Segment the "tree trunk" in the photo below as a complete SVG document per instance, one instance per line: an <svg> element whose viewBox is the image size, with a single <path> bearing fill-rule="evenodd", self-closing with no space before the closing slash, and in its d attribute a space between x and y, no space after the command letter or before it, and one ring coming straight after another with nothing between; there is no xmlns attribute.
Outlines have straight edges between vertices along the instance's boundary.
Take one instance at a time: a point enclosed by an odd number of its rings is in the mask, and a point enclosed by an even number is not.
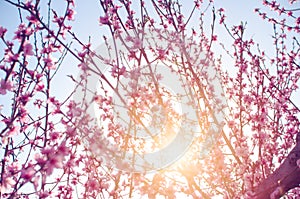
<svg viewBox="0 0 300 199"><path fill-rule="evenodd" d="M289 190L299 186L300 182L300 168L296 163L299 158L300 160L300 131L297 135L296 141L296 145L292 150L284 161L280 166L279 168L274 171L274 172L261 182L260 182L258 186L254 188L254 197L257 199L270 199L272 194L272 199L276 199L279 198L285 194Z"/></svg>

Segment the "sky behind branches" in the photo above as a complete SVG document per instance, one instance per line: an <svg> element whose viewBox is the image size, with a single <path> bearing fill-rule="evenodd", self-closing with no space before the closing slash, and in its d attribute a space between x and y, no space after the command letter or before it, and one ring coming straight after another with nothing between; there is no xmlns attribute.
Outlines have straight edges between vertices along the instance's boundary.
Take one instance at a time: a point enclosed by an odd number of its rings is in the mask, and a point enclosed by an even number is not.
<svg viewBox="0 0 300 199"><path fill-rule="evenodd" d="M273 42L272 38L273 32L273 28L271 24L263 20L254 11L255 8L262 8L262 1L254 0L246 0L242 1L230 0L216 0L213 4L216 10L222 7L225 11L226 17L225 21L230 29L234 25L238 25L247 22L245 34L245 38L251 38L265 51L267 55L274 53ZM103 35L109 36L109 33L105 27L99 25L99 17L104 15L100 7L99 1L92 1L76 0L76 11L75 20L72 24L72 30L79 39L85 43L91 42L93 49L96 49L103 41ZM59 72L55 77L57 81L55 81L53 86L58 88L56 89L52 89L57 91L56 96L61 96L62 100L66 94L65 90L70 90L74 87L71 81L61 83L62 80L66 81L66 75L73 75L75 78L78 72L78 64L71 56L67 56ZM8 29L7 36L12 37L11 36L16 29L20 22L20 19L18 11L15 7L4 1L0 1L0 25ZM231 48L230 47L232 40L223 27L219 26L215 26L215 33L218 37L218 42L223 43L225 47ZM233 70L234 63L226 55L225 51L219 46L213 46L217 58L222 54L223 62L223 68L226 70ZM212 14L209 9L208 10L204 19L204 25L208 35L211 31ZM65 1L60 0L58 1L51 1L52 6L58 13L63 12ZM195 13L190 23L189 27L197 30L197 25L199 18L199 13ZM182 3L184 12L189 13L194 4L193 1L186 1ZM42 14L47 11L46 3L44 1L40 2ZM297 106L300 107L300 97L295 96L295 93L292 99ZM292 8L287 1L282 1L286 8ZM3 43L0 43L0 55L3 55ZM300 1L293 6L300 7ZM202 10L204 10L207 4L203 4ZM219 23L219 19L217 15L216 23ZM145 1L147 6L151 2ZM264 8L266 12L271 12L265 8ZM21 13L26 17L27 13ZM139 4L136 4L138 9Z"/></svg>
<svg viewBox="0 0 300 199"><path fill-rule="evenodd" d="M226 16L226 25L230 28L234 25L238 25L247 23L245 34L246 40L252 38L268 56L273 57L274 49L272 35L274 34L272 24L266 22L259 17L257 13L254 13L254 9L263 7L261 1L247 0L243 1L231 0L216 0L213 5L216 11L220 8L224 8ZM91 42L93 50L103 43L103 35L110 37L106 27L99 25L99 17L104 15L97 0L92 1L76 0L76 10L75 21L69 24L74 28L72 30L83 43ZM73 82L65 76L72 75L76 79L79 72L78 67L78 61L71 55L67 55L57 74L52 82L51 96L55 96L60 100L64 100L74 88ZM8 29L6 36L10 41L13 37L13 34L17 27L20 23L20 19L18 11L15 7L2 0L0 3L0 25ZM212 49L215 54L216 58L222 56L222 68L229 71L235 70L233 61L220 46L213 44ZM225 47L232 52L232 45L233 40L223 26L216 25L214 35L218 36L217 41L224 44ZM211 32L212 14L209 8L204 18L204 28L208 37ZM198 29L199 15L200 11L196 11L187 29L187 33L191 33L191 28ZM53 7L58 13L63 13L65 1L59 0L51 0ZM193 0L188 1L182 1L183 7L183 13L189 13L193 6ZM300 107L300 98L299 91L294 93L291 99L297 107ZM0 98L0 99L7 109L3 110L9 112L10 104L9 95ZM40 3L43 16L46 16L47 8L46 0ZM3 57L4 50L5 46L0 41L0 57ZM77 46L79 52L81 47L74 42L72 45ZM27 13L22 13L24 20ZM219 15L215 21L218 24L219 20ZM3 73L0 73L0 79L3 78ZM201 9L203 11L206 5L205 3ZM134 6L138 10L139 4ZM299 1L297 7L300 7ZM145 5L149 4L148 0ZM268 9L264 11L270 12ZM295 37L300 38L296 34Z"/></svg>

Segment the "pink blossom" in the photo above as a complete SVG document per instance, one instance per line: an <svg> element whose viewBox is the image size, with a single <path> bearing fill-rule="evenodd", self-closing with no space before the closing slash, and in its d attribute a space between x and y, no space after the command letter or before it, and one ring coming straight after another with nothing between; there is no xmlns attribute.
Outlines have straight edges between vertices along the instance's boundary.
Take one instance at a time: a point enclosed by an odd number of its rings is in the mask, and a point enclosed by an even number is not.
<svg viewBox="0 0 300 199"><path fill-rule="evenodd" d="M70 20L74 20L74 15L77 13L72 9L68 9L67 12L67 19Z"/></svg>
<svg viewBox="0 0 300 199"><path fill-rule="evenodd" d="M5 61L8 62L14 62L18 60L19 54L13 54L13 53L9 51L9 52L6 53L5 57Z"/></svg>
<svg viewBox="0 0 300 199"><path fill-rule="evenodd" d="M54 16L53 22L58 24L59 27L63 27L64 25L64 17L62 17Z"/></svg>
<svg viewBox="0 0 300 199"><path fill-rule="evenodd" d="M35 24L39 24L39 22L36 16L31 14L31 15L26 17L26 19L28 19L31 23Z"/></svg>
<svg viewBox="0 0 300 199"><path fill-rule="evenodd" d="M40 175L35 175L32 180L33 180L33 184L36 191L38 188L40 179Z"/></svg>
<svg viewBox="0 0 300 199"><path fill-rule="evenodd" d="M32 4L32 0L27 0L24 4L25 8L32 9L34 8L34 4Z"/></svg>
<svg viewBox="0 0 300 199"><path fill-rule="evenodd" d="M49 197L51 193L48 191L41 191L39 194L39 198L42 198L40 199L44 198L48 198Z"/></svg>
<svg viewBox="0 0 300 199"><path fill-rule="evenodd" d="M121 68L119 68L119 67L115 65L112 70L112 75L113 77L117 77L125 74L126 72L126 68L124 66Z"/></svg>
<svg viewBox="0 0 300 199"><path fill-rule="evenodd" d="M26 37L24 36L29 36L35 31L31 28L29 27L25 27L27 26L23 23L21 23L18 28L16 32L15 30L15 35L14 39L22 40L22 38Z"/></svg>
<svg viewBox="0 0 300 199"><path fill-rule="evenodd" d="M74 137L76 134L76 129L70 126L68 126L66 130L66 134L71 137Z"/></svg>
<svg viewBox="0 0 300 199"><path fill-rule="evenodd" d="M299 25L300 23L300 18L299 16L296 20L296 24Z"/></svg>
<svg viewBox="0 0 300 199"><path fill-rule="evenodd" d="M125 24L125 27L128 29L132 29L134 26L132 20L127 20Z"/></svg>
<svg viewBox="0 0 300 199"><path fill-rule="evenodd" d="M221 12L224 12L224 8L221 8L217 11Z"/></svg>
<svg viewBox="0 0 300 199"><path fill-rule="evenodd" d="M48 69L56 69L56 67L54 63L54 58L50 55L48 54L47 58L44 58L43 60L46 65Z"/></svg>
<svg viewBox="0 0 300 199"><path fill-rule="evenodd" d="M5 174L4 173L2 184L1 188L0 186L0 191L4 193L7 189L8 190L13 187L16 182L13 178L14 177L10 177Z"/></svg>
<svg viewBox="0 0 300 199"><path fill-rule="evenodd" d="M31 97L31 94L30 93L26 93L24 94L17 99L24 105L26 105L29 101Z"/></svg>
<svg viewBox="0 0 300 199"><path fill-rule="evenodd" d="M7 136L9 136L10 137L15 135L19 133L20 131L20 126L15 126L11 127L7 134Z"/></svg>
<svg viewBox="0 0 300 199"><path fill-rule="evenodd" d="M168 53L168 51L160 48L157 48L158 55L158 59L164 59Z"/></svg>
<svg viewBox="0 0 300 199"><path fill-rule="evenodd" d="M138 80L138 79L141 75L140 69L138 68L134 68L136 69L132 69L129 73L129 75L130 79L134 80Z"/></svg>
<svg viewBox="0 0 300 199"><path fill-rule="evenodd" d="M200 2L196 0L194 2L196 7L199 9L201 6L201 2L202 4L201 0Z"/></svg>
<svg viewBox="0 0 300 199"><path fill-rule="evenodd" d="M4 37L4 36L7 31L7 29L1 26L0 27L0 36L1 38Z"/></svg>
<svg viewBox="0 0 300 199"><path fill-rule="evenodd" d="M21 174L21 178L22 178L26 181L27 181L31 180L34 175L36 172L32 167L29 167L29 168L22 170Z"/></svg>
<svg viewBox="0 0 300 199"><path fill-rule="evenodd" d="M99 21L100 23L100 24L104 25L109 24L109 20L108 16L103 16L105 17L100 17Z"/></svg>
<svg viewBox="0 0 300 199"><path fill-rule="evenodd" d="M134 44L132 48L135 49L137 49L141 48L142 44L142 40L141 42L140 38L134 38L133 40L133 44Z"/></svg>
<svg viewBox="0 0 300 199"><path fill-rule="evenodd" d="M136 52L132 50L130 50L129 53L128 58L129 60L136 59Z"/></svg>
<svg viewBox="0 0 300 199"><path fill-rule="evenodd" d="M84 71L86 71L88 68L87 64L83 62L79 64L78 67L82 69Z"/></svg>
<svg viewBox="0 0 300 199"><path fill-rule="evenodd" d="M0 81L0 93L1 95L5 95L7 92L8 91L12 91L13 89L13 85L9 80L5 81L6 80L2 79Z"/></svg>
<svg viewBox="0 0 300 199"><path fill-rule="evenodd" d="M46 162L47 161L46 157L47 158L45 155L37 154L35 154L34 157L34 159L38 165L42 167Z"/></svg>
<svg viewBox="0 0 300 199"><path fill-rule="evenodd" d="M51 141L55 141L60 137L60 133L58 132L52 132L50 135L50 139Z"/></svg>
<svg viewBox="0 0 300 199"><path fill-rule="evenodd" d="M75 1L73 0L67 0L68 4L69 4L74 7L75 7Z"/></svg>
<svg viewBox="0 0 300 199"><path fill-rule="evenodd" d="M52 154L54 155L50 155L49 160L47 162L45 167L44 167L46 171L46 173L48 176L52 174L54 170L54 169L58 169L63 167L63 163L64 159L65 158L63 154Z"/></svg>
<svg viewBox="0 0 300 199"><path fill-rule="evenodd" d="M31 44L27 41L26 41L23 46L24 57L25 56L29 56L34 55L33 48Z"/></svg>
<svg viewBox="0 0 300 199"><path fill-rule="evenodd" d="M99 183L96 183L98 182L94 179L91 179L87 181L87 185L85 185L89 188L87 189L94 190L99 189Z"/></svg>
<svg viewBox="0 0 300 199"><path fill-rule="evenodd" d="M69 154L70 150L66 145L66 144L65 140L64 142L62 142L60 146L58 148L58 153L62 154L64 156Z"/></svg>
<svg viewBox="0 0 300 199"><path fill-rule="evenodd" d="M192 32L193 36L197 36L197 32L192 28Z"/></svg>
<svg viewBox="0 0 300 199"><path fill-rule="evenodd" d="M76 107L76 103L73 101L72 100L68 106L69 110L68 109L67 115L70 117L77 117L81 115L82 111L79 107Z"/></svg>
<svg viewBox="0 0 300 199"><path fill-rule="evenodd" d="M43 91L44 87L44 83L43 82L39 82L36 86L36 91L40 91L38 92Z"/></svg>
<svg viewBox="0 0 300 199"><path fill-rule="evenodd" d="M66 146L64 141L56 150L54 147L51 147L42 149L42 152L43 156L37 155L36 155L35 159L42 168L42 165L45 170L47 175L51 175L53 173L54 169L58 169L63 167L63 162L65 158L65 156L69 153L69 149ZM45 156L49 158L45 159Z"/></svg>

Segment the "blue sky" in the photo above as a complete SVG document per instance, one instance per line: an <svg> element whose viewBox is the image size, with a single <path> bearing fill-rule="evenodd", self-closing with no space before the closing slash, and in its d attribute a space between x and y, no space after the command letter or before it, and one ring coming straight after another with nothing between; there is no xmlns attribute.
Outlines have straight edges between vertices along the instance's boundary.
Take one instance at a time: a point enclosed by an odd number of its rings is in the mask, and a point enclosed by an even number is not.
<svg viewBox="0 0 300 199"><path fill-rule="evenodd" d="M263 8L262 1L248 0L241 1L233 0L215 0L214 5L217 11L221 7L225 8L226 18L226 22L229 27L240 24L242 21L247 23L246 37L252 37L261 47L264 50L269 54L274 53L273 41L272 40L273 28L271 24L264 21L254 12L254 9L259 7L269 12L268 8ZM107 33L103 27L99 26L99 17L104 15L97 0L93 1L77 0L76 2L76 10L75 21L72 22L73 30L76 34L84 43L88 42L90 37L94 49L102 43L102 35L107 34ZM57 90L56 96L65 96L66 94L65 90L71 90L73 85L71 81L65 76L71 74L76 76L78 71L77 65L77 61L68 55L58 74L55 78L53 90ZM19 23L19 15L16 8L4 1L0 1L0 25L5 27L8 29L7 38L11 38ZM217 25L215 30L218 37L218 42L222 42L226 47L231 45L231 39L228 34L225 33L222 27ZM52 4L60 13L64 7L65 1L52 1ZM233 66L233 62L224 58L225 61L223 61L225 70L231 70ZM206 28L210 33L211 13L207 13ZM183 3L185 9L188 10L193 6L192 0L190 4L185 2ZM300 103L299 96L297 100L295 94L293 98L296 104L300 107ZM3 43L0 41L0 56L3 56ZM215 48L216 54L226 54L219 48ZM42 12L45 12L45 2L47 1L41 1L42 9L41 7ZM196 13L191 24L197 22L198 16L200 16ZM300 7L300 3L298 0L297 7ZM288 1L284 1L289 8ZM0 77L3 75L1 72ZM216 22L218 23L218 18Z"/></svg>

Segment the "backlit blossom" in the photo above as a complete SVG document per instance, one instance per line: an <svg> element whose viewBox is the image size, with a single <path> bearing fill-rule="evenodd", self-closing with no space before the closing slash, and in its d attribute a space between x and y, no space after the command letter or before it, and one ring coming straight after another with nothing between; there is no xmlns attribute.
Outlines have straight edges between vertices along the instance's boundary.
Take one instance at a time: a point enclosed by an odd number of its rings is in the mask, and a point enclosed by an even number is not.
<svg viewBox="0 0 300 199"><path fill-rule="evenodd" d="M11 83L9 80L5 81L6 80L2 79L0 81L0 93L1 95L5 95L7 92L8 91L12 91L13 87L12 81Z"/></svg>
<svg viewBox="0 0 300 199"><path fill-rule="evenodd" d="M45 169L47 175L51 175L53 173L54 169L59 169L63 167L64 156L61 154L54 154L50 156L46 164Z"/></svg>
<svg viewBox="0 0 300 199"><path fill-rule="evenodd" d="M100 23L100 24L104 25L109 24L109 20L108 16L103 16L105 17L100 17L99 21Z"/></svg>
<svg viewBox="0 0 300 199"><path fill-rule="evenodd" d="M14 177L10 177L6 174L3 175L3 180L0 187L0 191L3 193L10 189L14 186L16 182L13 178Z"/></svg>
<svg viewBox="0 0 300 199"><path fill-rule="evenodd" d="M21 177L22 178L26 181L27 181L31 180L34 175L36 171L31 167L30 167L26 169L24 169L22 170Z"/></svg>
<svg viewBox="0 0 300 199"><path fill-rule="evenodd" d="M7 31L7 29L1 26L0 27L0 37L4 37L4 36Z"/></svg>
<svg viewBox="0 0 300 199"><path fill-rule="evenodd" d="M29 56L34 55L33 48L31 44L27 41L26 41L23 46L23 51L25 56Z"/></svg>
<svg viewBox="0 0 300 199"><path fill-rule="evenodd" d="M38 18L34 15L30 14L32 15L26 17L26 19L27 19L32 23L38 25L39 23L39 22Z"/></svg>
<svg viewBox="0 0 300 199"><path fill-rule="evenodd" d="M43 60L46 65L48 69L56 69L55 63L53 62L55 62L53 57L49 54L47 54L49 55L45 58Z"/></svg>
<svg viewBox="0 0 300 199"><path fill-rule="evenodd" d="M7 136L11 137L12 136L17 135L20 131L20 127L18 126L15 126L11 127L7 134Z"/></svg>
<svg viewBox="0 0 300 199"><path fill-rule="evenodd" d="M120 69L119 67L115 65L112 70L112 76L114 77L118 77L125 74L126 73L126 69L123 65Z"/></svg>
<svg viewBox="0 0 300 199"><path fill-rule="evenodd" d="M168 53L168 51L160 48L155 49L157 50L158 55L158 59L162 59L163 60L166 56Z"/></svg>
<svg viewBox="0 0 300 199"><path fill-rule="evenodd" d="M9 51L9 52L6 53L5 57L5 61L11 63L9 62L14 62L18 60L19 54L13 54L13 53Z"/></svg>
<svg viewBox="0 0 300 199"><path fill-rule="evenodd" d="M67 12L67 19L70 20L74 20L74 15L77 13L72 9L68 9Z"/></svg>
<svg viewBox="0 0 300 199"><path fill-rule="evenodd" d="M14 39L21 40L22 40L24 37L29 36L35 31L30 27L26 27L25 23L21 23L18 28L16 32L15 30L15 34Z"/></svg>

